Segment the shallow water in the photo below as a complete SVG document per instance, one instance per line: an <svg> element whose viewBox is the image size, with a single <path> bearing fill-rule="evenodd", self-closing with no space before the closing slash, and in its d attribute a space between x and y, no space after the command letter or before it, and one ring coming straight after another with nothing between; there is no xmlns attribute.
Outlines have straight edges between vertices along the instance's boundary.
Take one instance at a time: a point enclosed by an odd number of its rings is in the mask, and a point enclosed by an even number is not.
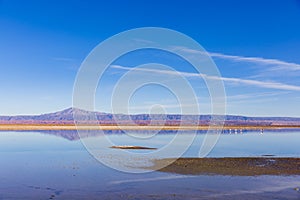
<svg viewBox="0 0 300 200"><path fill-rule="evenodd" d="M245 177L233 176L187 176L158 172L135 174L121 172L110 168L99 162L87 152L85 148L74 132L63 131L55 132L0 132L0 199L275 199L300 199L300 193L293 188L300 187L300 176L269 176ZM300 130L278 132L268 131L263 134L259 132L243 132L243 134L227 134L221 135L215 147L208 156L212 157L237 156L251 156L272 155L280 157L300 157ZM110 134L105 135L116 145L135 145L156 147L161 148L174 137L173 133L156 135L150 139L140 139L129 137L124 134ZM184 155L186 157L196 157L205 135L198 133L193 143ZM98 150L105 155L118 153L115 149L99 145ZM90 136L84 140L93 140L102 136L96 137ZM188 137L188 133L182 133L182 139ZM176 151L176 146L172 147ZM164 157L169 155L160 155Z"/></svg>

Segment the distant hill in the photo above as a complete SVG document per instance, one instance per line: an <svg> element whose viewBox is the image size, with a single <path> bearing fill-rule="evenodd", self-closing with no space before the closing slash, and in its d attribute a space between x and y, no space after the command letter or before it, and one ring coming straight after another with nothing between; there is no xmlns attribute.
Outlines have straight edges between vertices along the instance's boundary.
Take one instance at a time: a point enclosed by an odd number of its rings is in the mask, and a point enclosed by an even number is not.
<svg viewBox="0 0 300 200"><path fill-rule="evenodd" d="M212 117L211 115L188 115L170 114L166 115L158 114L153 115L145 114L130 115L120 114L114 115L109 113L95 112L88 111L76 108L69 108L64 110L56 112L39 115L30 115L8 116L0 116L0 124L74 124L73 115L79 116L79 120L85 121L86 119L89 123L102 124L107 124L112 125L116 123L114 119L118 119L118 123L127 124L137 124L141 125L156 124L177 125L181 123L187 125L197 125L195 124L205 125L209 124ZM225 117L225 125L300 125L300 118L282 117L252 117L229 115L224 116L215 116L218 117ZM93 114L98 120L92 123L89 118L88 118L90 114Z"/></svg>

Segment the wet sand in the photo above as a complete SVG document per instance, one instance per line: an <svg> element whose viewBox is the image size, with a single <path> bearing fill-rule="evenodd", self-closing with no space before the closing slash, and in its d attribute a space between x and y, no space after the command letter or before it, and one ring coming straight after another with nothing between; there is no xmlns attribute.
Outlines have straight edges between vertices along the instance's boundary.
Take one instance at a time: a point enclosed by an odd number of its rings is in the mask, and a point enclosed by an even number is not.
<svg viewBox="0 0 300 200"><path fill-rule="evenodd" d="M151 126L124 125L119 126L115 125L86 125L76 126L72 124L62 124L64 125L58 124L0 124L0 131L18 131L41 130L203 130L214 129L233 130L231 131L238 130L257 130L280 129L300 129L300 125L298 126L293 125L293 126L280 125L262 126L226 126L222 127L218 126L193 126L189 125L177 126L159 126L155 125Z"/></svg>
<svg viewBox="0 0 300 200"><path fill-rule="evenodd" d="M286 158L264 157L238 157L236 158L180 158L171 164L166 167L160 169L159 171L179 174L204 175L220 175L243 176L248 176L271 175L279 175L283 176L290 175L300 175L300 158ZM158 159L153 161L155 169L162 166L170 161L170 159Z"/></svg>

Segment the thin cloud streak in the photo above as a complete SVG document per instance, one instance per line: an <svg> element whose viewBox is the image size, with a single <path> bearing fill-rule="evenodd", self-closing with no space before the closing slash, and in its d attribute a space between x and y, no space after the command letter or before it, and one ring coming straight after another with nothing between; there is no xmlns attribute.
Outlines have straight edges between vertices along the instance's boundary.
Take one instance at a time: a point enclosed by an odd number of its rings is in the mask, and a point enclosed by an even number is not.
<svg viewBox="0 0 300 200"><path fill-rule="evenodd" d="M264 88L275 89L285 90L292 91L300 91L300 86L285 84L277 82L266 82L262 81L252 80L237 78L218 77L210 76L206 76L207 78L212 79L219 80L217 79L227 82L236 83L240 83L242 84L255 86Z"/></svg>
<svg viewBox="0 0 300 200"><path fill-rule="evenodd" d="M270 65L277 66L272 69L274 70L278 70L283 69L287 70L296 71L300 70L300 64L295 63L291 62L288 62L276 59L268 59L260 57L249 57L243 56L229 55L220 53L210 52L205 52L192 49L190 49L183 47L178 47L174 49L176 50L183 51L188 53L195 54L202 54L207 53L209 56L226 60L229 60L239 62L249 62L262 65Z"/></svg>
<svg viewBox="0 0 300 200"><path fill-rule="evenodd" d="M276 82L267 82L255 80L244 79L238 78L224 77L210 76L205 74L197 73L184 72L165 70L154 69L144 68L133 68L116 65L112 65L111 67L117 69L128 70L132 70L144 72L150 72L158 74L173 75L188 77L198 77L205 78L213 80L220 80L225 82L242 84L247 85L255 86L263 88L274 89L284 90L291 91L300 91L300 86L292 85Z"/></svg>
<svg viewBox="0 0 300 200"><path fill-rule="evenodd" d="M245 99L253 98L262 97L271 96L275 96L287 94L291 93L289 92L264 92L262 93L252 93L242 94L227 96L227 99L232 99L236 100Z"/></svg>
<svg viewBox="0 0 300 200"><path fill-rule="evenodd" d="M210 56L223 59L231 60L241 62L250 62L258 64L271 65L281 66L282 69L286 69L288 67L289 70L300 70L300 64L288 62L283 61L276 59L269 59L258 57L247 57L241 56L227 55L219 53L211 53L213 52L209 53Z"/></svg>
<svg viewBox="0 0 300 200"><path fill-rule="evenodd" d="M154 69L146 68L134 68L128 67L117 65L111 65L112 68L126 70L131 70L145 72L150 72L158 74L173 75L188 77L198 77L202 75L203 74L191 73L185 72L181 72L174 70L175 71L165 70Z"/></svg>

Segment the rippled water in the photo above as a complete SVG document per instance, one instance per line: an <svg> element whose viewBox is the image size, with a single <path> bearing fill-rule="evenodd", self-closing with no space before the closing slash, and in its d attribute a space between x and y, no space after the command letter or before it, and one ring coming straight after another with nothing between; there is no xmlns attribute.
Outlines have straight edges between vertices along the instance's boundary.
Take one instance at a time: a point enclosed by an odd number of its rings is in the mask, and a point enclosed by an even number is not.
<svg viewBox="0 0 300 200"><path fill-rule="evenodd" d="M293 188L300 187L300 176L261 176L255 177L223 176L187 176L158 172L135 174L121 172L110 168L100 163L88 153L74 131L49 131L47 132L0 132L0 199L275 199L300 199L300 193ZM280 131L282 132L268 131L263 133L257 132L246 132L235 134L222 134L215 147L208 156L213 157L227 157L272 155L280 157L300 157L300 130L289 131ZM174 137L174 133L166 132L147 139L137 139L120 133L116 134L110 132L105 136L116 145L137 145L161 148ZM196 157L205 136L199 133L190 147L184 155L186 157ZM119 151L100 144L96 148L105 155L115 153ZM95 140L96 136L92 134L85 140ZM182 133L182 139L188 136L188 132Z"/></svg>

